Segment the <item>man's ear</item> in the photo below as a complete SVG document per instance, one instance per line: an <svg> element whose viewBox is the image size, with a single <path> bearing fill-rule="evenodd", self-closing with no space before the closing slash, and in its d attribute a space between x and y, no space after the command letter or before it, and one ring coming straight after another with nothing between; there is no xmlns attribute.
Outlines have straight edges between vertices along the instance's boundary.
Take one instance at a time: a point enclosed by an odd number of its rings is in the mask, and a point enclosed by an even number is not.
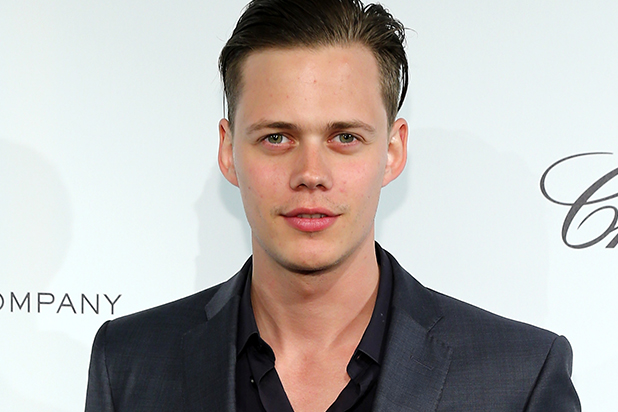
<svg viewBox="0 0 618 412"><path fill-rule="evenodd" d="M389 139L387 153L387 161L382 184L383 188L385 186L400 175L404 168L407 160L407 151L408 125L405 119L400 118L394 122L389 134Z"/></svg>
<svg viewBox="0 0 618 412"><path fill-rule="evenodd" d="M219 144L218 159L219 167L222 173L227 180L234 185L238 187L238 181L234 164L233 147L233 138L229 121L226 118L219 121Z"/></svg>

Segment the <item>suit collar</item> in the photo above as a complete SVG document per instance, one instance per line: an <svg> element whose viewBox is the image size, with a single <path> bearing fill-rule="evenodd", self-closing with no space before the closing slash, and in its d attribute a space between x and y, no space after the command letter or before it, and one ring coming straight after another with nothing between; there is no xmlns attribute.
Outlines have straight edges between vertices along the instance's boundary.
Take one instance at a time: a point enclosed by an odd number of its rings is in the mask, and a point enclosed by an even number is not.
<svg viewBox="0 0 618 412"><path fill-rule="evenodd" d="M394 288L392 302L392 306L398 308L420 326L428 331L432 329L439 321L442 317L442 314L433 292L426 288L406 271L389 252L383 249L376 243L376 251L381 255L381 259L391 265L394 281Z"/></svg>
<svg viewBox="0 0 618 412"><path fill-rule="evenodd" d="M210 301L206 304L205 309L208 320L214 318L219 312L229 301L234 296L240 296L245 285L247 276L251 275L252 269L252 258L250 257L239 271L231 278L222 284Z"/></svg>
<svg viewBox="0 0 618 412"><path fill-rule="evenodd" d="M374 409L377 412L432 411L436 410L451 360L452 350L448 345L433 337L430 330L443 318L432 292L425 288L406 272L389 253L378 247L382 259L388 259L392 267L394 277L392 309L387 339L386 352L378 384Z"/></svg>
<svg viewBox="0 0 618 412"><path fill-rule="evenodd" d="M183 350L185 399L186 410L198 412L218 411L231 412L235 411L235 382L237 321L240 296L246 278L251 272L251 257L236 275L221 285L215 294L205 306L207 322L199 325L184 335L182 344Z"/></svg>

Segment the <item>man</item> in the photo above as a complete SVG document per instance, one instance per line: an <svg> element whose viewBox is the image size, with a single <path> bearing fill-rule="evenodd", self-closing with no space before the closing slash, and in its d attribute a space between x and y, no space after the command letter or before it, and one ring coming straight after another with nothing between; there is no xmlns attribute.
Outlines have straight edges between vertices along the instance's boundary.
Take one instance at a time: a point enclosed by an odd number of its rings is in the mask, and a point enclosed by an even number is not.
<svg viewBox="0 0 618 412"><path fill-rule="evenodd" d="M252 235L253 256L231 280L176 302L106 323L98 333L93 347L86 411L385 411L580 411L579 401L570 380L571 354L568 341L549 332L505 319L424 288L402 269L394 258L374 242L374 220L381 188L397 177L406 165L407 122L396 117L407 88L407 63L403 46L404 27L379 5L363 6L358 0L255 0L249 4L219 59L228 105L228 118L220 121L219 165L226 180L239 187Z"/></svg>

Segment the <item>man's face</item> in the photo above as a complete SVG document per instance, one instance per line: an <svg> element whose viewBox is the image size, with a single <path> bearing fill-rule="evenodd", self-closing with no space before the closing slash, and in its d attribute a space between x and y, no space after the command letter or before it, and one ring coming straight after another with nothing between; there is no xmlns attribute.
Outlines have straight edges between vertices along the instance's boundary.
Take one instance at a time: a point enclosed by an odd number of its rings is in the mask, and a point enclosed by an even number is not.
<svg viewBox="0 0 618 412"><path fill-rule="evenodd" d="M407 126L404 120L397 120L389 130L385 108L382 98L378 65L372 53L363 46L353 45L349 47L270 49L250 54L244 63L242 74L243 83L232 131L226 119L221 121L219 163L223 173L229 181L240 188L243 204L251 228L254 258L292 271L309 272L333 268L363 248L373 248L374 218L381 188L399 175L405 163L406 153Z"/></svg>

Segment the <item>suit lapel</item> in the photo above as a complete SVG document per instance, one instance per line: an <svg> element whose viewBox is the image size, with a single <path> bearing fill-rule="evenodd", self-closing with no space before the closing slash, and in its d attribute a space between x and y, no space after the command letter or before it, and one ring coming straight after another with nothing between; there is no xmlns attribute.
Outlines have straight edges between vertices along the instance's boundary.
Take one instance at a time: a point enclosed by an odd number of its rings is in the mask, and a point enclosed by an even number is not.
<svg viewBox="0 0 618 412"><path fill-rule="evenodd" d="M374 408L375 412L423 412L436 410L451 360L452 351L449 346L431 336L431 329L440 320L441 315L431 292L422 286L402 268L390 254L382 250L382 259L388 259L392 267L394 279L392 308L386 350L378 384Z"/></svg>
<svg viewBox="0 0 618 412"><path fill-rule="evenodd" d="M192 412L206 412L211 411L234 412L235 408L235 382L237 323L240 295L247 274L251 273L251 260L249 260L240 272L227 282L223 284L206 306L207 321L185 334L183 338L183 350L185 397L186 410Z"/></svg>
<svg viewBox="0 0 618 412"><path fill-rule="evenodd" d="M391 318L389 338L383 365L381 369L374 408L374 412L435 411L444 384L451 358L451 350L447 346L427 335L427 331L401 311L395 308Z"/></svg>

